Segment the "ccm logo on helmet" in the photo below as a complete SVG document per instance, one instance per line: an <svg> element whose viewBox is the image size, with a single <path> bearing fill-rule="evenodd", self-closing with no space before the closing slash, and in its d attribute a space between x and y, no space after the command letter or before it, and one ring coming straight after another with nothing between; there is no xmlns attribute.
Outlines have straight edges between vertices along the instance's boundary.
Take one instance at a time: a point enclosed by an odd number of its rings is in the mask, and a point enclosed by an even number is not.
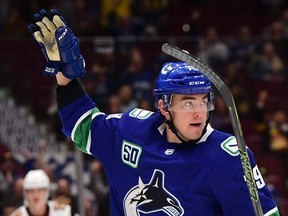
<svg viewBox="0 0 288 216"><path fill-rule="evenodd" d="M205 81L193 81L188 83L190 84L188 85L200 85L205 84Z"/></svg>

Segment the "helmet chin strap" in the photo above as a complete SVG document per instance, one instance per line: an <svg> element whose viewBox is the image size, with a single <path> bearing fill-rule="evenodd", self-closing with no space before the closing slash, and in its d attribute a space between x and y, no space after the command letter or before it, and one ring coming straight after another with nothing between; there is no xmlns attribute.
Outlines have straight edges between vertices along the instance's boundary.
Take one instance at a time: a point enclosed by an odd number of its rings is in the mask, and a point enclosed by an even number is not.
<svg viewBox="0 0 288 216"><path fill-rule="evenodd" d="M208 117L204 128L200 137L200 138L199 138L195 140L190 140L188 141L184 140L183 136L180 136L179 132L175 126L172 120L173 119L170 111L168 110L169 115L171 120L167 120L165 117L165 122L168 126L169 128L183 144L195 144L199 141L204 133L205 133L207 125L209 121L210 117L209 113L208 112Z"/></svg>

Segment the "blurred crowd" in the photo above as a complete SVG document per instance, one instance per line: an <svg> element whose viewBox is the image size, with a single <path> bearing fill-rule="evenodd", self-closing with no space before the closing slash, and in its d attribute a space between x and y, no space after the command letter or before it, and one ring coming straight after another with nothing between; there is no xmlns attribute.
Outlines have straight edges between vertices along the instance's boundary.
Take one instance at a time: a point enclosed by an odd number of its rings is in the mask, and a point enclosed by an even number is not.
<svg viewBox="0 0 288 216"><path fill-rule="evenodd" d="M167 61L176 61L161 53L159 44L169 42L186 49L206 62L225 79L233 93L247 146L252 149L262 172L283 215L288 215L288 105L287 99L288 81L288 4L283 0L232 1L224 0L215 2L207 0L193 2L182 0L173 1L165 0L85 0L41 1L1 0L0 5L0 38L31 38L27 26L31 21L33 14L42 8L48 9L57 8L65 18L68 24L80 39L80 46L93 37L97 38L95 48L95 56L84 55L87 63L87 73L83 80L84 86L102 112L110 113L122 113L135 106L156 112L153 91L155 79L163 63ZM37 156L25 155L25 161L15 158L9 144L5 142L5 134L0 133L0 214L4 216L23 203L23 190L21 185L25 174L28 170L40 168L46 171L52 183L51 198L72 205L74 214L78 212L78 198L71 188L73 183L68 173L62 174L60 168L43 160L47 143L43 140L37 141L38 149ZM109 192L104 171L100 163L95 159L85 156L85 172L87 176L84 204L86 215L109 215ZM234 133L228 111L220 95L216 94L216 109L212 113L210 122L216 129ZM48 109L41 112L49 117L48 126L58 142L65 142L70 150L74 147L61 132L61 125L57 115L56 99L52 97ZM81 48L85 51L85 46Z"/></svg>

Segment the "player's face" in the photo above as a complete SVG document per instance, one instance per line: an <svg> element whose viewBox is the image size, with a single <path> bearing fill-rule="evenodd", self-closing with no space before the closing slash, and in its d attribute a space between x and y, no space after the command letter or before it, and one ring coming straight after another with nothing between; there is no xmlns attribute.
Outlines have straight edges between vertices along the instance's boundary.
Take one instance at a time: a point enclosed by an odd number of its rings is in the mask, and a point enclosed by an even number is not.
<svg viewBox="0 0 288 216"><path fill-rule="evenodd" d="M170 110L173 120L173 122L179 133L186 141L199 139L205 127L207 118L207 111L209 111L209 104L207 108L208 101L207 94L180 95L176 94L172 96L171 103L168 109Z"/></svg>
<svg viewBox="0 0 288 216"><path fill-rule="evenodd" d="M32 207L32 209L43 209L46 205L47 197L47 193L48 193L47 189L43 188L38 188L40 189L32 189L26 190L26 198L29 204L29 207Z"/></svg>

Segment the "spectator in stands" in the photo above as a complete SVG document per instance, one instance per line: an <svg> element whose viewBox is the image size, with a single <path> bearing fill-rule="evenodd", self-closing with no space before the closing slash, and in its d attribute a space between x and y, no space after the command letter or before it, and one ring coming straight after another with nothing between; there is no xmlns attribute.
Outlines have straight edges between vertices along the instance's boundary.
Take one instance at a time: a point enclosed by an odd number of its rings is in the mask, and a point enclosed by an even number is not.
<svg viewBox="0 0 288 216"><path fill-rule="evenodd" d="M20 178L17 178L12 187L7 190L5 196L7 198L12 201L13 201L14 205L18 207L22 205L24 197L23 196L23 177L18 177Z"/></svg>
<svg viewBox="0 0 288 216"><path fill-rule="evenodd" d="M23 178L21 177L19 177L14 183L11 187L7 188L6 189L1 198L0 201L1 204L3 209L1 214L1 208L0 211L0 215L6 215L9 216L16 208L20 207L23 203ZM3 203L2 201L3 199Z"/></svg>
<svg viewBox="0 0 288 216"><path fill-rule="evenodd" d="M259 92L257 101L255 109L255 113L254 116L256 124L256 128L262 136L262 151L269 156L274 155L280 162L284 168L288 166L288 119L287 114L284 110L280 108L276 108L271 113L267 113L265 109L268 104L269 93L265 90ZM279 192L286 197L288 193L288 173L286 172L281 175L280 184L284 188Z"/></svg>
<svg viewBox="0 0 288 216"><path fill-rule="evenodd" d="M152 103L146 100L140 100L138 103L138 107L142 109L152 111L156 111L156 108L152 106L154 105L150 104Z"/></svg>
<svg viewBox="0 0 288 216"><path fill-rule="evenodd" d="M38 147L36 157L32 155L31 156L31 152L27 151L22 154L25 155L26 158L25 167L27 171L34 169L41 169L45 171L45 172L48 176L50 180L54 180L55 167L45 161L45 155L47 151L47 140L43 139L39 139L37 145L38 143ZM51 183L52 185L53 183L53 181Z"/></svg>
<svg viewBox="0 0 288 216"><path fill-rule="evenodd" d="M267 106L267 102L269 95L267 91L264 90L259 92L256 105L255 110L254 116L256 124L256 128L263 136L263 151L269 153L274 152L279 153L284 152L288 153L288 120L287 115L285 111L281 109L275 109L269 117L265 111L265 106Z"/></svg>
<svg viewBox="0 0 288 216"><path fill-rule="evenodd" d="M100 0L101 11L100 18L101 22L101 26L106 34L117 36L118 33L121 28L120 23L123 23L124 20L129 20L131 15L130 7L131 1L129 0L109 1L104 0Z"/></svg>
<svg viewBox="0 0 288 216"><path fill-rule="evenodd" d="M0 1L0 34L2 33L3 23L4 19L9 11L10 3L10 1L8 0L4 0Z"/></svg>
<svg viewBox="0 0 288 216"><path fill-rule="evenodd" d="M105 109L103 110L106 110L106 113L111 113L109 114L116 113L121 113L121 101L119 97L117 95L113 94L109 96L107 101L107 105Z"/></svg>
<svg viewBox="0 0 288 216"><path fill-rule="evenodd" d="M243 120L247 118L250 118L251 110L250 98L249 91L247 91L247 88L239 83L234 83L234 84L230 86L232 93L234 96L235 103L237 107L239 117Z"/></svg>
<svg viewBox="0 0 288 216"><path fill-rule="evenodd" d="M189 30L188 32L190 36L198 39L202 34L202 25L201 20L203 15L201 10L197 9L192 9L189 15L188 26L189 24Z"/></svg>
<svg viewBox="0 0 288 216"><path fill-rule="evenodd" d="M169 24L169 11L170 1L164 0L150 1L152 0L140 0L138 1L132 1L131 3L132 21L137 28L139 34L143 36L149 36L166 35L171 30L167 27Z"/></svg>
<svg viewBox="0 0 288 216"><path fill-rule="evenodd" d="M118 96L120 100L121 105L120 106L120 110L122 113L127 111L132 108L133 108L137 105L137 101L134 98L134 94L133 90L131 86L127 84L123 84L119 89Z"/></svg>
<svg viewBox="0 0 288 216"><path fill-rule="evenodd" d="M268 133L270 150L274 152L287 152L288 154L288 126L287 115L285 111L283 110L275 110L273 113L271 118L268 123L268 129L266 133Z"/></svg>
<svg viewBox="0 0 288 216"><path fill-rule="evenodd" d="M251 58L249 70L250 77L252 80L261 81L276 81L280 82L285 80L286 78L285 69L285 65L283 61L277 52L273 43L268 41L267 41L262 44L262 50L260 54L259 55L255 55Z"/></svg>
<svg viewBox="0 0 288 216"><path fill-rule="evenodd" d="M284 28L284 33L286 40L288 37L288 8L285 8L282 12L281 17L279 21L283 24Z"/></svg>
<svg viewBox="0 0 288 216"><path fill-rule="evenodd" d="M0 164L0 198L3 198L2 197L2 195L7 189L9 185L9 184L6 179L4 170L2 168ZM5 160L4 161L5 156L9 151L9 150L2 142L1 135L0 137L0 161L2 164ZM3 200L1 199L0 200Z"/></svg>
<svg viewBox="0 0 288 216"><path fill-rule="evenodd" d="M97 101L98 106L104 109L107 102L107 99L114 89L113 82L109 77L108 70L108 66L102 62L98 62L93 64L89 74L88 75L86 79L85 77L85 90L90 94L91 94L93 101Z"/></svg>
<svg viewBox="0 0 288 216"><path fill-rule="evenodd" d="M7 199L5 199L3 203L4 203L4 206L2 212L0 209L0 214L3 216L11 216L12 213L16 210L18 206L12 201L14 200L10 200L9 198Z"/></svg>
<svg viewBox="0 0 288 216"><path fill-rule="evenodd" d="M130 50L128 64L125 69L121 73L121 82L125 84L128 84L132 86L134 98L137 100L144 99L151 101L152 101L151 94L152 90L152 86L154 79L152 72L146 68L145 61L143 54L143 50L142 50L137 46L133 46Z"/></svg>
<svg viewBox="0 0 288 216"><path fill-rule="evenodd" d="M213 113L212 111L210 118L210 122L213 127L218 129L229 133L233 133L233 131L228 110L222 98L218 95L216 95L215 98L215 109Z"/></svg>
<svg viewBox="0 0 288 216"><path fill-rule="evenodd" d="M205 34L204 39L200 40L199 39L198 51L197 56L205 62L207 63L219 73L223 72L223 68L228 59L229 55L229 48L227 44L220 39L218 31L215 27L208 27Z"/></svg>
<svg viewBox="0 0 288 216"><path fill-rule="evenodd" d="M249 25L241 25L238 30L238 33L236 37L231 41L230 40L229 46L230 54L229 59L236 63L238 67L245 67L249 61L251 55L256 51L257 51L259 45L256 43L251 34L251 30Z"/></svg>
<svg viewBox="0 0 288 216"><path fill-rule="evenodd" d="M233 94L234 98L237 108L239 116L241 116L241 119L249 117L251 109L250 106L250 96L248 92L247 93L247 89L249 89L250 83L248 78L247 80L247 75L245 69L243 69L243 67L239 65L235 62L231 62L226 64L226 66L224 70L224 77L230 88Z"/></svg>
<svg viewBox="0 0 288 216"><path fill-rule="evenodd" d="M73 0L72 4L74 5L73 16L73 22L76 29L77 34L84 36L91 36L95 35L100 26L99 22L100 18L100 8L99 1L95 1L77 0Z"/></svg>
<svg viewBox="0 0 288 216"><path fill-rule="evenodd" d="M71 207L71 211L73 216L79 213L78 206L78 200L77 196L72 195L71 190L71 184L68 178L62 177L58 179L56 183L56 190L53 195L52 200L56 201L59 203L72 206Z"/></svg>
<svg viewBox="0 0 288 216"><path fill-rule="evenodd" d="M0 171L4 177L4 185L6 185L6 188L13 187L14 182L20 177L23 176L24 172L25 172L24 167L13 158L13 155L11 151L7 151L3 156L4 157L0 157Z"/></svg>
<svg viewBox="0 0 288 216"><path fill-rule="evenodd" d="M263 30L262 38L263 36L264 40L268 40L272 42L278 55L279 55L282 60L282 61L286 62L288 59L287 48L288 50L288 42L285 31L285 27L284 23L280 20L275 20L277 21L274 21Z"/></svg>
<svg viewBox="0 0 288 216"><path fill-rule="evenodd" d="M106 216L110 215L109 200L109 189L107 180L106 175L103 168L101 164L98 160L94 159L91 163L90 170L91 168L90 183L90 187L92 191L95 195L97 204L97 215L100 216Z"/></svg>
<svg viewBox="0 0 288 216"><path fill-rule="evenodd" d="M226 65L224 71L224 76L225 80L230 86L233 85L238 84L243 85L247 83L248 82L246 78L245 80L245 71L242 70L241 66L240 66L235 62L231 62L227 64Z"/></svg>
<svg viewBox="0 0 288 216"><path fill-rule="evenodd" d="M267 131L267 119L265 111L265 106L267 102L269 94L268 91L264 90L260 90L262 91L259 91L255 105L254 115L255 124L255 128L262 136L261 150L265 153L269 153L269 142L267 138L267 133L264 131Z"/></svg>
<svg viewBox="0 0 288 216"><path fill-rule="evenodd" d="M284 23L283 23L279 21L273 21L263 32L263 38L269 40L281 40L285 38L285 30Z"/></svg>
<svg viewBox="0 0 288 216"><path fill-rule="evenodd" d="M20 36L27 35L27 24L28 24L25 20L21 18L19 9L16 7L14 8L12 8L8 14L7 12L7 14L4 21L3 34L5 36L13 36L15 37Z"/></svg>

